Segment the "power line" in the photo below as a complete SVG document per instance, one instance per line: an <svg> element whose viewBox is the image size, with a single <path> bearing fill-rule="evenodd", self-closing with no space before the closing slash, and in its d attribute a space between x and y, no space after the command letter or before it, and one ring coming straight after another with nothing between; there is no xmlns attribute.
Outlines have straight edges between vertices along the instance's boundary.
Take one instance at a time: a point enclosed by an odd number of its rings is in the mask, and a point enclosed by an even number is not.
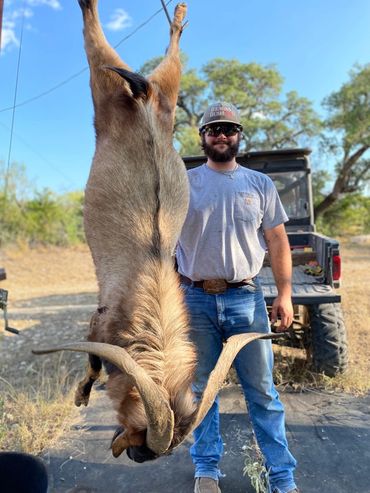
<svg viewBox="0 0 370 493"><path fill-rule="evenodd" d="M74 79L80 76L80 75L88 70L88 66L85 66L84 68L47 90L37 95L19 103L15 105L1 109L0 108L0 113L12 110L19 107L26 105L43 97L55 91L61 87L67 84ZM120 40L113 48L116 48L133 36L141 29L151 22L151 20L164 10L162 7L152 14L147 20L142 23L129 34ZM166 6L170 4L173 0L169 0L166 2Z"/></svg>
<svg viewBox="0 0 370 493"><path fill-rule="evenodd" d="M2 31L3 11L4 1L2 0L0 0L0 53L1 51L1 45Z"/></svg>
<svg viewBox="0 0 370 493"><path fill-rule="evenodd" d="M68 182L70 186L76 188L76 189L81 188L74 180L63 171L62 171L56 166L52 162L36 149L25 139L16 132L14 130L13 134L15 138L16 137L18 141L22 142L22 144L35 154L37 157L43 161L51 168L55 171ZM7 130L10 131L10 128L2 122L0 120L0 125Z"/></svg>
<svg viewBox="0 0 370 493"><path fill-rule="evenodd" d="M4 197L6 202L9 177L11 155L13 138L13 134L15 118L15 113L16 103L18 88L19 77L21 56L22 50L23 35L24 29L24 20L25 16L24 1L23 4L21 25L20 44L19 48L17 66L16 75L16 79L13 104L12 110L13 108L12 116L10 134L10 138L6 171L5 175L4 190Z"/></svg>

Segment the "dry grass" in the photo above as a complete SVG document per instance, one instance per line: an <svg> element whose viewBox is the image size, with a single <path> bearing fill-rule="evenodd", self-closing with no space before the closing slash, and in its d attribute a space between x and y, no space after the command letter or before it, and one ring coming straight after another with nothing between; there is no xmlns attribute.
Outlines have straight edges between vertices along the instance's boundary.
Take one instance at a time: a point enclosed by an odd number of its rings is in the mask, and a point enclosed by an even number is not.
<svg viewBox="0 0 370 493"><path fill-rule="evenodd" d="M342 305L348 336L350 367L347 374L336 378L333 384L337 383L344 391L364 393L370 391L370 332L368 328L370 319L370 285L369 281L370 263L370 244L356 245L343 242L342 250L343 268L343 280L340 292L342 296Z"/></svg>
<svg viewBox="0 0 370 493"><path fill-rule="evenodd" d="M0 379L1 396L0 401L0 450L10 450L27 452L33 454L38 454L55 443L65 430L69 428L72 421L77 414L74 410L73 397L73 391L67 389L73 389L75 385L74 379L66 370L61 357L58 361L58 366L50 377L50 372L42 371L31 379L25 376L20 387L15 387L9 382L4 379Z"/></svg>

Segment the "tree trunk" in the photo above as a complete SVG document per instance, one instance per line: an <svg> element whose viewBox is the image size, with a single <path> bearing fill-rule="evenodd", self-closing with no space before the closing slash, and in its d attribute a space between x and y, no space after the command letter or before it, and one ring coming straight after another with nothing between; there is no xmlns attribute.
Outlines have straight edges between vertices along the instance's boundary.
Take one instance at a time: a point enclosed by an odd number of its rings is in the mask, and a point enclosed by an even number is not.
<svg viewBox="0 0 370 493"><path fill-rule="evenodd" d="M346 159L345 158L343 162L332 190L314 209L314 214L316 218L331 206L335 202L336 202L341 194L349 191L348 188L349 183L352 176L352 171L354 166L362 156L369 148L368 146L363 146L356 151Z"/></svg>

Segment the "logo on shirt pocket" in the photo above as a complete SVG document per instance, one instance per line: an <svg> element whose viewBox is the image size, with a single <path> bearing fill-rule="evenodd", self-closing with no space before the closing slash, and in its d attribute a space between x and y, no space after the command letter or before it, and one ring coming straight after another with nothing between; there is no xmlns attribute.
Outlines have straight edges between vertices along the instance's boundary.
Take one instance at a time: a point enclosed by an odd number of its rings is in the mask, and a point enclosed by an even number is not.
<svg viewBox="0 0 370 493"><path fill-rule="evenodd" d="M243 221L248 222L260 223L261 217L260 205L259 200L257 196L253 194L245 192L235 192L234 215L235 218Z"/></svg>

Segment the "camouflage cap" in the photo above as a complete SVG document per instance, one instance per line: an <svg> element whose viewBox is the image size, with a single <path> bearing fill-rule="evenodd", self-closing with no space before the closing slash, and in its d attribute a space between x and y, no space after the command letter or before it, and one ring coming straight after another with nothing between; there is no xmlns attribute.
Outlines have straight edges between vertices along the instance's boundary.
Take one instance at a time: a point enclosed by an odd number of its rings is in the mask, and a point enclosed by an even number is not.
<svg viewBox="0 0 370 493"><path fill-rule="evenodd" d="M232 123L238 125L242 128L240 121L240 116L239 112L235 106L230 103L222 102L219 102L212 104L208 107L203 115L200 125L199 130L201 130L207 125L215 123Z"/></svg>

